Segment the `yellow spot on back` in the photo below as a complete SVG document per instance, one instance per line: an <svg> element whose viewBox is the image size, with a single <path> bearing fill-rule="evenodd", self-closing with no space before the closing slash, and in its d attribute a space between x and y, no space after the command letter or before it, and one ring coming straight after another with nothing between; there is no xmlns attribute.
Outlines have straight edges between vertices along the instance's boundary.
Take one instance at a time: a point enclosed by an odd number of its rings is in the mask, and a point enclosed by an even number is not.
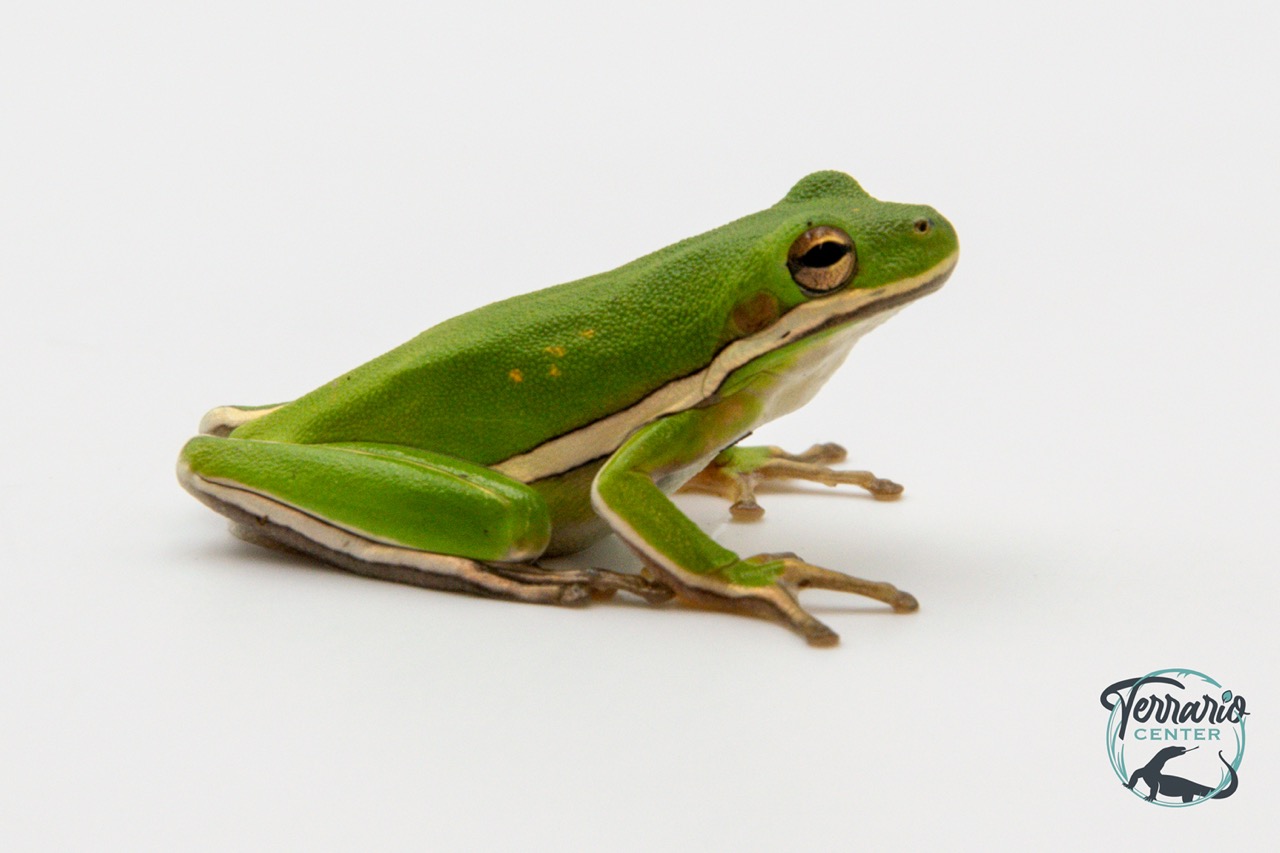
<svg viewBox="0 0 1280 853"><path fill-rule="evenodd" d="M544 351L555 357L562 357L567 353L564 347L556 345L551 346L547 346Z"/></svg>
<svg viewBox="0 0 1280 853"><path fill-rule="evenodd" d="M519 383L523 381L523 374L521 370L517 369L511 369L508 375L512 382Z"/></svg>
<svg viewBox="0 0 1280 853"><path fill-rule="evenodd" d="M585 339L590 339L594 337L596 333L594 329L587 329L579 332L580 336Z"/></svg>
<svg viewBox="0 0 1280 853"><path fill-rule="evenodd" d="M550 364L548 371L548 375L552 377L560 376L561 372L556 364Z"/></svg>

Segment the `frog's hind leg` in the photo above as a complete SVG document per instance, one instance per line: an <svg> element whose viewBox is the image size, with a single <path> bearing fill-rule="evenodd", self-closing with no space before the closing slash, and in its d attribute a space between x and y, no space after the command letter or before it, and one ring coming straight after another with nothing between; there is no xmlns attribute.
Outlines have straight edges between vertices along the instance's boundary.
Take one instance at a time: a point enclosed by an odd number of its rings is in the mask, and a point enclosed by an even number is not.
<svg viewBox="0 0 1280 853"><path fill-rule="evenodd" d="M417 450L379 445L294 445L272 442L202 437L191 440L180 457L178 474L181 484L202 502L231 519L234 533L247 541L306 554L356 574L418 586L535 603L576 604L623 589L648 598L670 592L641 578L594 569L556 571L533 565L549 538L549 522L542 499L534 490L481 466Z"/></svg>
<svg viewBox="0 0 1280 853"><path fill-rule="evenodd" d="M272 404L261 406L219 406L207 412L201 419L198 429L199 434L225 438L236 428L243 424L268 414L280 408L286 404Z"/></svg>
<svg viewBox="0 0 1280 853"><path fill-rule="evenodd" d="M708 466L682 487L682 491L713 494L731 501L730 513L738 520L754 520L763 516L764 510L756 501L756 487L769 481L800 480L820 483L831 486L846 484L858 486L866 490L877 500L893 500L900 496L904 487L892 481L878 477L868 471L837 470L831 467L847 458L847 452L839 444L827 443L813 446L799 455L788 453L775 446L732 446L720 452Z"/></svg>
<svg viewBox="0 0 1280 853"><path fill-rule="evenodd" d="M535 603L571 605L585 603L593 596L590 585L552 577L539 582L530 577L516 577L477 560L398 547L376 542L312 518L290 517L295 511L282 504L265 501L250 511L240 505L256 503L241 496L218 495L217 485L210 489L207 484L198 491L191 489L204 503L232 520L232 532L239 538L258 545L307 555L333 566L358 575L427 588Z"/></svg>

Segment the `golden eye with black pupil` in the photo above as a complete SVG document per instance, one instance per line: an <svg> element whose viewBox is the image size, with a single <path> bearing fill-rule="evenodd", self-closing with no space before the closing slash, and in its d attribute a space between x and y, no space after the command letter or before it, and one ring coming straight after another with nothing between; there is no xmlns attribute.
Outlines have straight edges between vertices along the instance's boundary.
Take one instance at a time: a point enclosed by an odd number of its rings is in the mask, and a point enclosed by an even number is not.
<svg viewBox="0 0 1280 853"><path fill-rule="evenodd" d="M856 253L853 241L843 230L829 226L818 226L805 232L793 242L788 253L787 266L794 281L805 291L815 294L825 294L837 289L848 283L856 271Z"/></svg>
<svg viewBox="0 0 1280 853"><path fill-rule="evenodd" d="M913 226L915 231L920 234L926 234L930 232L932 228L932 221L927 218L919 218L914 221Z"/></svg>

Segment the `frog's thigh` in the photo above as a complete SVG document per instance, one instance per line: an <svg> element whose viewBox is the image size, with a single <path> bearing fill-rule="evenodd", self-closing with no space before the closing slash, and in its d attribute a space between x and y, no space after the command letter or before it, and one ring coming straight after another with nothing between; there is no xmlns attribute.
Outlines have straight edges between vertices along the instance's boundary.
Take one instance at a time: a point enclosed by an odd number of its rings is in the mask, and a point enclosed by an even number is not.
<svg viewBox="0 0 1280 853"><path fill-rule="evenodd" d="M306 445L198 436L184 447L179 462L179 481L200 500L233 520L251 540L266 539L357 573L413 584L540 601L564 601L582 592L556 583L543 584L505 576L485 562L519 562L538 558L550 538L550 522L545 503L533 489L484 467L442 455L389 445L357 443Z"/></svg>

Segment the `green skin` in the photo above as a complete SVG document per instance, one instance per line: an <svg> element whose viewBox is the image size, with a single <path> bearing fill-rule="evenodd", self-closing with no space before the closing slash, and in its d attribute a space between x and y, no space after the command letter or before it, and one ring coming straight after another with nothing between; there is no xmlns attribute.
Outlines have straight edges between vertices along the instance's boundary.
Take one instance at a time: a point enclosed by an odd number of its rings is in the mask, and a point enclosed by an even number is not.
<svg viewBox="0 0 1280 853"><path fill-rule="evenodd" d="M669 501L669 494L782 406L770 402L799 381L806 399L825 377L789 376L792 371L814 371L805 355L834 345L846 322L837 306L841 293L890 289L936 270L945 278L959 250L954 229L932 208L876 201L842 172L818 172L803 179L776 205L607 272L493 304L438 324L409 342L282 407L236 408L239 419L227 435L193 437L180 453L180 475L188 488L210 482L252 493L371 540L414 550L487 562L519 563L580 549L613 530L652 566L733 586L771 585L783 569L779 560L747 561L714 543ZM706 370L733 342L766 335L801 306L816 317L830 304L829 326L769 346L672 411L636 415L623 435L602 439L582 429L637 406L672 383ZM856 246L856 275L832 293L809 293L794 280L786 262L792 242L814 226L832 226L847 232ZM556 438L561 452L553 460L520 468L517 459L539 457Z"/></svg>

